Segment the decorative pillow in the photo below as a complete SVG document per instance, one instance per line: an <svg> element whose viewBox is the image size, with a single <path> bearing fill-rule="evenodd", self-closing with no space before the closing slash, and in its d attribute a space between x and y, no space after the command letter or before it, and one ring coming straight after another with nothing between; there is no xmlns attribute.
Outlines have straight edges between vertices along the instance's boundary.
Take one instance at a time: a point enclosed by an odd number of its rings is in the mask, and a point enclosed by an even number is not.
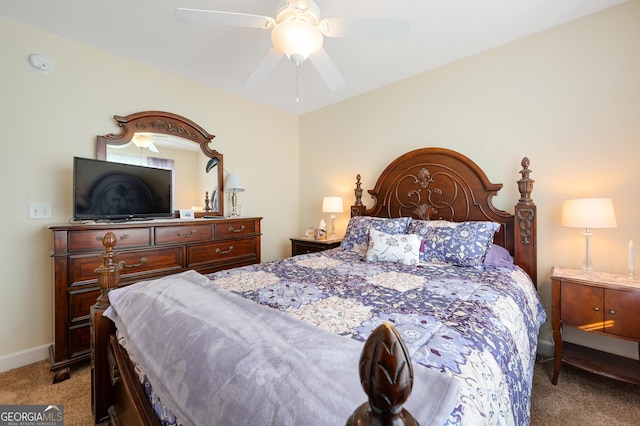
<svg viewBox="0 0 640 426"><path fill-rule="evenodd" d="M513 258L508 251L504 247L494 244L490 244L489 248L486 254L484 261L484 267L496 267L507 268L512 270L516 268L515 267Z"/></svg>
<svg viewBox="0 0 640 426"><path fill-rule="evenodd" d="M398 262L408 265L417 265L420 260L420 248L423 240L417 235L413 234L388 234L371 228L369 232L369 242L368 249L366 253L366 261Z"/></svg>
<svg viewBox="0 0 640 426"><path fill-rule="evenodd" d="M494 222L484 221L453 222L443 221L419 221L415 220L409 225L408 232L421 236L423 240L421 252L421 261L432 263L449 263L459 266L468 266L482 269L485 257L494 235L500 229L500 224Z"/></svg>
<svg viewBox="0 0 640 426"><path fill-rule="evenodd" d="M444 220L423 220L411 219L411 220L407 229L407 233L413 234L417 234L423 237L427 236L431 234L435 228L445 227L449 228L453 225L455 225L458 223Z"/></svg>
<svg viewBox="0 0 640 426"><path fill-rule="evenodd" d="M373 228L379 231L389 234L402 234L406 233L410 220L408 217L400 218L379 218L364 216L355 216L350 219L342 244L343 251L352 251L364 257L368 249L369 241L369 229Z"/></svg>

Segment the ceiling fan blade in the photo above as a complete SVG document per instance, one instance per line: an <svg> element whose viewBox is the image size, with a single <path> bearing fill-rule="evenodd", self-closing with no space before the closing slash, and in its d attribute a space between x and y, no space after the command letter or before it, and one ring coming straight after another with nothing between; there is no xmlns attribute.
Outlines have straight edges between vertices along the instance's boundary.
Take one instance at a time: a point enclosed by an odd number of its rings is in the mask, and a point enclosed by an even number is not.
<svg viewBox="0 0 640 426"><path fill-rule="evenodd" d="M403 40L407 38L410 32L410 24L408 20L400 19L352 19L326 18L321 20L320 25L320 29L323 35L330 37L354 37L393 40Z"/></svg>
<svg viewBox="0 0 640 426"><path fill-rule="evenodd" d="M275 20L270 17L258 15L229 12L196 9L182 8L176 8L174 15L178 22L218 26L239 27L267 29L275 27Z"/></svg>
<svg viewBox="0 0 640 426"><path fill-rule="evenodd" d="M283 52L273 47L272 47L262 59L245 83L245 86L249 88L256 88L262 85L280 61L284 54Z"/></svg>
<svg viewBox="0 0 640 426"><path fill-rule="evenodd" d="M152 143L153 144L150 144L147 148L151 151L155 153L159 153L159 151L156 146Z"/></svg>
<svg viewBox="0 0 640 426"><path fill-rule="evenodd" d="M324 49L321 48L308 57L309 59L331 90L336 90L345 85L345 80L337 68L332 60Z"/></svg>

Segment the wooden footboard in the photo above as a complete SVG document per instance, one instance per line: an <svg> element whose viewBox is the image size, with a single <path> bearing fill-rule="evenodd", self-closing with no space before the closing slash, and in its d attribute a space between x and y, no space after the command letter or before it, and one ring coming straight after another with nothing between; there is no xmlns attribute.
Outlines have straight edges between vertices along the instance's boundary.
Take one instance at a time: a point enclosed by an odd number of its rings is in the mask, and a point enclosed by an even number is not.
<svg viewBox="0 0 640 426"><path fill-rule="evenodd" d="M109 231L102 240L105 250L102 255L104 264L96 270L101 289L101 293L96 303L91 308L91 338L92 349L91 356L92 410L95 423L99 424L143 426L159 426L161 422L157 418L136 375L134 367L125 349L119 345L115 332L115 326L112 321L102 315L109 306L108 292L118 286L120 271L124 264L115 262L117 255L114 250L117 240L116 235Z"/></svg>

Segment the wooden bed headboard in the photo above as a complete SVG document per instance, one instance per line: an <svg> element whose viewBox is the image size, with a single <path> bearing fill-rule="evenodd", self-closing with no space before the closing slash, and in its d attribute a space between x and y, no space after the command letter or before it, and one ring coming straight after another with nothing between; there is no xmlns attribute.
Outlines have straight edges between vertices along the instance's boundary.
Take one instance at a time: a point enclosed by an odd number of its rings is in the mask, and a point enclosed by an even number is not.
<svg viewBox="0 0 640 426"><path fill-rule="evenodd" d="M515 261L531 278L537 287L536 222L536 207L531 197L534 180L530 178L529 161L526 157L521 160L521 178L517 181L520 194L513 213L496 208L493 204L493 198L504 185L491 183L482 169L469 158L457 152L443 148L422 148L404 154L389 164L379 177L374 188L368 191L374 201L374 206L367 210L362 201L361 175L356 176L355 202L351 209L351 216L400 217L411 217L422 220L477 221L492 221L502 224L494 239L494 243L505 247L513 256Z"/></svg>

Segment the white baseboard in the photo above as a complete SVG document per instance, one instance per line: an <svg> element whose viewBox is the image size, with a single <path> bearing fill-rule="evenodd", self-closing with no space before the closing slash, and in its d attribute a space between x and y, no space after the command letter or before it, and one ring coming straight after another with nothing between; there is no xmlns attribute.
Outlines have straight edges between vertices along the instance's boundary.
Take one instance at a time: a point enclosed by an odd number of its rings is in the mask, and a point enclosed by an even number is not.
<svg viewBox="0 0 640 426"><path fill-rule="evenodd" d="M37 362L48 359L49 357L48 349L50 344L45 345L10 354L0 357L0 373L31 364Z"/></svg>

